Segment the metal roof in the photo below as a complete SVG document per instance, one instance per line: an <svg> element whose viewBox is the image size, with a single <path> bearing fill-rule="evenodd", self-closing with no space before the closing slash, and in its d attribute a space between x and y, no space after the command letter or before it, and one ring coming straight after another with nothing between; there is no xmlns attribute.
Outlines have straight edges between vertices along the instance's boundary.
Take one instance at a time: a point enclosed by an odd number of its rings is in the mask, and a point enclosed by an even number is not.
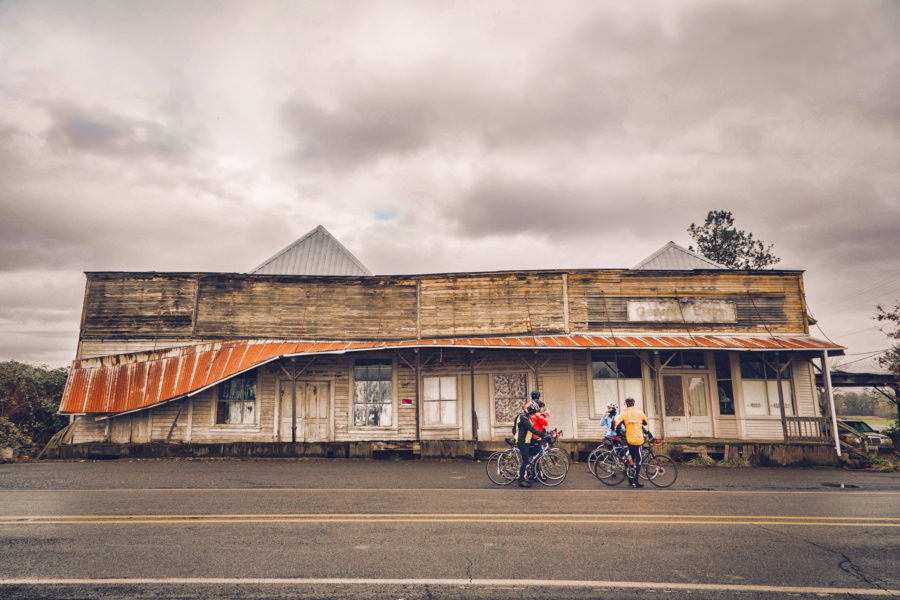
<svg viewBox="0 0 900 600"><path fill-rule="evenodd" d="M580 348L615 349L706 349L772 351L831 351L842 353L842 347L804 335L748 335L643 333L518 336L491 338L470 337L466 338L365 342L239 340L73 361L59 411L66 414L131 412L199 393L224 380L282 357L323 354L338 354L371 350L433 347L486 348L499 350L520 349L562 350Z"/></svg>
<svg viewBox="0 0 900 600"><path fill-rule="evenodd" d="M670 242L633 267L632 270L682 270L705 269L728 269L723 265L715 262L697 253L691 251L671 241Z"/></svg>
<svg viewBox="0 0 900 600"><path fill-rule="evenodd" d="M357 258L321 225L315 228L273 256L251 271L254 274L296 275L372 276L372 274Z"/></svg>

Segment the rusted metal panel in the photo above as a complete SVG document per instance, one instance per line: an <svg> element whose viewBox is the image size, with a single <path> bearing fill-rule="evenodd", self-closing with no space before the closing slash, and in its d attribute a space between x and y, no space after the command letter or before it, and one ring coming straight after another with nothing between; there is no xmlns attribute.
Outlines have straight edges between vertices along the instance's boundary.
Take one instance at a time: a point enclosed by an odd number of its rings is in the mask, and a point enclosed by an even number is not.
<svg viewBox="0 0 900 600"><path fill-rule="evenodd" d="M90 372L73 366L68 378L61 403L60 410L69 413L76 413L85 411L86 394L90 377Z"/></svg>
<svg viewBox="0 0 900 600"><path fill-rule="evenodd" d="M157 404L160 400L160 395L164 374L165 360L156 360L149 363L144 402L150 404Z"/></svg>
<svg viewBox="0 0 900 600"><path fill-rule="evenodd" d="M811 350L841 350L839 346L803 335L753 336L647 334L611 336L592 334L578 334L569 336L523 336L496 338L435 339L373 342L274 342L250 340L226 342L77 361L73 363L63 396L60 413L121 413L156 405L206 388L232 376L282 356L304 354L353 352L376 349L447 346L507 349L530 347L550 350L580 348L616 348L665 349L679 348L784 351Z"/></svg>
<svg viewBox="0 0 900 600"><path fill-rule="evenodd" d="M160 399L171 398L177 396L176 387L179 371L179 367L180 357L168 357L162 360L164 361L163 379L160 388Z"/></svg>
<svg viewBox="0 0 900 600"><path fill-rule="evenodd" d="M212 352L202 352L198 354L196 363L189 386L190 390L200 389L206 385L208 374L216 354Z"/></svg>
<svg viewBox="0 0 900 600"><path fill-rule="evenodd" d="M222 379L225 373L225 368L232 353L236 349L232 347L224 347L214 352L212 362L203 386L208 386Z"/></svg>

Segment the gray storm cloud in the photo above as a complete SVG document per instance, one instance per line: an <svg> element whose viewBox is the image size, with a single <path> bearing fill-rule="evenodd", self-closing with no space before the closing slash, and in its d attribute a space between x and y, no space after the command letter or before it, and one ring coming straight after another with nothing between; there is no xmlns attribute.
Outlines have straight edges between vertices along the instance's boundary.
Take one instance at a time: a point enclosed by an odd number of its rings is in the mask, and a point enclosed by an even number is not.
<svg viewBox="0 0 900 600"><path fill-rule="evenodd" d="M795 1L596 3L390 3L147 3L76 0L64 3L0 2L0 260L0 357L63 364L72 358L85 270L247 270L321 222L377 273L472 271L512 268L629 267L671 240L688 245L687 226L713 209L732 210L739 227L774 245L786 268L805 268L810 305L823 308L817 318L841 331L872 330L843 340L853 353L884 345L870 318L874 305L900 296L900 155L900 10L892 2Z"/></svg>

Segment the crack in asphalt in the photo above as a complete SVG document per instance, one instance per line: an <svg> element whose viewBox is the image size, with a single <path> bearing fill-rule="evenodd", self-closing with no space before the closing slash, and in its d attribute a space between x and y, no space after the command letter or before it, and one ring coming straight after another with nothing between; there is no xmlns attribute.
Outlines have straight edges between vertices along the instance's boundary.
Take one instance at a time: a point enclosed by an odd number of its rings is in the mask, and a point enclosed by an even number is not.
<svg viewBox="0 0 900 600"><path fill-rule="evenodd" d="M473 578L472 573L471 571L473 566L473 562L470 558L466 557L465 558L468 564L466 570L466 575L471 585Z"/></svg>
<svg viewBox="0 0 900 600"><path fill-rule="evenodd" d="M764 526L758 525L757 527L766 531L780 536L802 541L815 547L841 557L841 559L837 565L839 569L871 587L885 591L890 591L885 584L872 575L869 575L853 562L853 560L842 551L834 549L801 536L789 536L781 531ZM896 593L890 595L897 597ZM850 597L856 597L852 593Z"/></svg>

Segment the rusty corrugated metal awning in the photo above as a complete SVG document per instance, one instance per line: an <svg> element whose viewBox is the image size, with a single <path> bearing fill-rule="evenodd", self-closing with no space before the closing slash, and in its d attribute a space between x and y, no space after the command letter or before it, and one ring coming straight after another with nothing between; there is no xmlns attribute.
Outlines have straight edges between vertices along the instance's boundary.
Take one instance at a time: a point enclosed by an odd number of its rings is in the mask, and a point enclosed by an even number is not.
<svg viewBox="0 0 900 600"><path fill-rule="evenodd" d="M600 335L594 333L550 336L467 337L463 338L368 342L238 340L73 361L59 411L64 414L111 414L135 411L198 393L226 379L285 356L332 354L388 349L442 347L561 350L579 348L616 349L707 349L766 351L809 351L842 353L842 347L804 335L754 335L631 333Z"/></svg>

